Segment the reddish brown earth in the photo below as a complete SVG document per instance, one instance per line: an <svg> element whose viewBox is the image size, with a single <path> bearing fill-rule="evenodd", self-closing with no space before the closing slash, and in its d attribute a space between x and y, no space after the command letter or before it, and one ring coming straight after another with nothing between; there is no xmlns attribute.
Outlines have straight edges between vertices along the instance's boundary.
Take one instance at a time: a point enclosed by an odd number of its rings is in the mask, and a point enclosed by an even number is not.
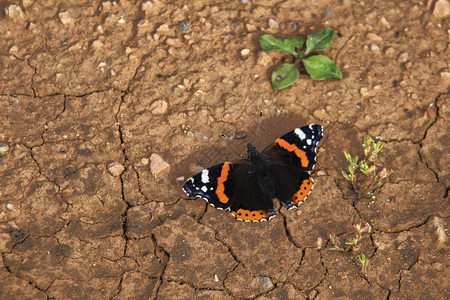
<svg viewBox="0 0 450 300"><path fill-rule="evenodd" d="M449 1L283 1L279 0L219 1L56 1L13 0L0 2L0 139L2 155L0 166L0 299L232 299L443 299L450 298L448 221L450 92ZM228 212L215 210L200 199L188 199L181 191L182 182L202 168L245 154L245 144L254 138L260 110L264 113L256 145L260 149L293 128L315 122L323 125L325 133L318 154L314 189L306 203L293 212L278 207L278 217L264 224L249 224L236 221ZM257 39L266 32L280 36L305 35L330 26L339 32L330 48L322 53L334 60L344 75L344 80L311 81L304 73L296 84L278 92L271 90L269 72L286 57L276 52L261 53ZM380 157L393 172L374 204L357 202L340 173L346 166L343 150L361 155L361 142L365 135L379 136L386 145ZM335 233L341 243L355 235L351 225L361 222L370 230L361 241L361 250L370 260L366 275L356 259L332 249L328 234ZM243 49L251 50L247 57L240 57ZM279 23L269 28L269 18ZM181 28L185 20L190 28Z"/></svg>

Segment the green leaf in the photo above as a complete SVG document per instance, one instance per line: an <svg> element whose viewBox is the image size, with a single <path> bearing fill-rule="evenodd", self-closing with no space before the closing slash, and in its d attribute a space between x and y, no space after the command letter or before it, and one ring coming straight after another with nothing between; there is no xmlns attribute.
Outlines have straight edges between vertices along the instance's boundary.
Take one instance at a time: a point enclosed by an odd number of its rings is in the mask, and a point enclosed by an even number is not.
<svg viewBox="0 0 450 300"><path fill-rule="evenodd" d="M263 51L268 51L277 50L283 53L291 54L295 55L297 54L295 48L295 47L299 47L301 40L300 42L297 38L291 37L282 40L277 38L272 35L267 35L260 36L259 42Z"/></svg>
<svg viewBox="0 0 450 300"><path fill-rule="evenodd" d="M305 55L306 55L314 51L318 51L327 49L331 43L333 39L335 32L335 30L331 28L325 28L314 34L308 35L308 36L306 40L306 50Z"/></svg>
<svg viewBox="0 0 450 300"><path fill-rule="evenodd" d="M320 55L315 56L311 56L303 60L304 65L306 70L310 76L314 80L324 80L333 77L340 79L342 79L342 74L337 67L328 57Z"/></svg>
<svg viewBox="0 0 450 300"><path fill-rule="evenodd" d="M352 158L350 154L345 151L344 150L344 154L348 162L349 160L350 164L352 162Z"/></svg>
<svg viewBox="0 0 450 300"><path fill-rule="evenodd" d="M353 167L349 165L348 168L350 174L353 179L354 169L352 168Z"/></svg>
<svg viewBox="0 0 450 300"><path fill-rule="evenodd" d="M290 41L294 47L298 48L296 49L301 49L302 47L305 43L305 38L301 37L289 37L285 39L289 41Z"/></svg>
<svg viewBox="0 0 450 300"><path fill-rule="evenodd" d="M375 170L376 166L373 165L366 170L367 174Z"/></svg>
<svg viewBox="0 0 450 300"><path fill-rule="evenodd" d="M372 143L372 138L370 136L366 136L364 139L363 146L364 149L368 149L370 143Z"/></svg>
<svg viewBox="0 0 450 300"><path fill-rule="evenodd" d="M347 174L343 171L341 171L343 176L346 180L351 181L351 179L348 174Z"/></svg>
<svg viewBox="0 0 450 300"><path fill-rule="evenodd" d="M278 90L286 87L294 83L299 77L299 72L295 65L293 64L289 64L285 63L277 67L273 72L271 77L272 85L272 86L274 90Z"/></svg>

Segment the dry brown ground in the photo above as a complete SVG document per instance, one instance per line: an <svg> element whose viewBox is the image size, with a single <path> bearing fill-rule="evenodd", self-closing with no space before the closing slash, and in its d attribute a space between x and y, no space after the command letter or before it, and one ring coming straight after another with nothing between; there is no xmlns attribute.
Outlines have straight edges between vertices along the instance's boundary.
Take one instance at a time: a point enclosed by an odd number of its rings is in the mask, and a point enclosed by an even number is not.
<svg viewBox="0 0 450 300"><path fill-rule="evenodd" d="M156 298L217 299L238 298L279 299L438 299L449 298L448 219L450 93L448 1L329 1L236 0L230 1L57 1L12 0L0 2L0 142L9 147L0 160L0 299L139 299ZM290 129L314 122L324 125L324 138L319 151L315 178L316 186L307 202L295 211L279 210L279 216L265 224L238 223L228 212L215 210L202 200L186 199L181 190L182 181L199 169L243 154L244 144L253 138L260 110L264 113L257 145L259 149ZM340 34L324 54L332 58L344 74L344 79L313 82L304 73L299 82L283 91L273 92L268 79L271 69L285 57L277 53L261 53L257 40L262 34L271 33L282 37L292 34L308 34L324 27L334 27ZM359 152L363 136L380 136L386 144L381 158L394 172L374 204L361 203L345 192L345 183L340 173L346 166L342 151ZM362 250L371 260L365 275L356 261L340 251L331 251L328 234L335 232L341 241L353 235L352 225L361 221L371 225L371 231L361 242ZM171 166L155 174L156 154ZM268 28L268 19L277 20L279 28ZM241 58L241 49L250 49L249 56ZM189 25L187 32L178 26L185 20Z"/></svg>

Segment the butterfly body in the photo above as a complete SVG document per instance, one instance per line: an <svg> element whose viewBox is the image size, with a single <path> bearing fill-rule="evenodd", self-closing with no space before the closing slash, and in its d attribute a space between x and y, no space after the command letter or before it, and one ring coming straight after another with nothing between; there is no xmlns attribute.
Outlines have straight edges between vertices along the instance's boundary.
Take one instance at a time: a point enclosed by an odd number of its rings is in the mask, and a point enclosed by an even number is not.
<svg viewBox="0 0 450 300"><path fill-rule="evenodd" d="M290 209L298 206L306 199L313 187L313 181L310 173L315 165L317 145L322 137L323 126L312 124L289 132L278 139L261 152L257 151L251 144L247 144L247 159L235 162L227 162L210 167L188 179L183 188L186 194L191 197L199 197L204 199L210 204L218 209L230 210L237 220L252 222L268 221L276 215L273 205L273 200L278 199L285 208Z"/></svg>

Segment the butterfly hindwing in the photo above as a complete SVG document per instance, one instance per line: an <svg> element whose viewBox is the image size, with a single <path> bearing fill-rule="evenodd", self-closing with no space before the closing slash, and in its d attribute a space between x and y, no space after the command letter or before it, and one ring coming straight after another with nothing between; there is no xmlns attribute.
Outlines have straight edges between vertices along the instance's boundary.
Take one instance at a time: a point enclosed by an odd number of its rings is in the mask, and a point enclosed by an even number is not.
<svg viewBox="0 0 450 300"><path fill-rule="evenodd" d="M300 204L307 198L312 187L312 178L307 171L295 164L285 164L280 162L278 163L270 164L268 167L272 176L272 180L276 188L276 197L288 210L298 206ZM303 188L308 187L307 191ZM309 186L310 182L311 186Z"/></svg>
<svg viewBox="0 0 450 300"><path fill-rule="evenodd" d="M275 196L275 190L268 187L267 179L269 175L268 173L257 169L257 166L252 166L248 164L238 164L230 174L225 184L225 193L227 193L231 200L230 208L231 212L236 219L248 222L254 222L267 221L276 215L273 206L273 199Z"/></svg>

